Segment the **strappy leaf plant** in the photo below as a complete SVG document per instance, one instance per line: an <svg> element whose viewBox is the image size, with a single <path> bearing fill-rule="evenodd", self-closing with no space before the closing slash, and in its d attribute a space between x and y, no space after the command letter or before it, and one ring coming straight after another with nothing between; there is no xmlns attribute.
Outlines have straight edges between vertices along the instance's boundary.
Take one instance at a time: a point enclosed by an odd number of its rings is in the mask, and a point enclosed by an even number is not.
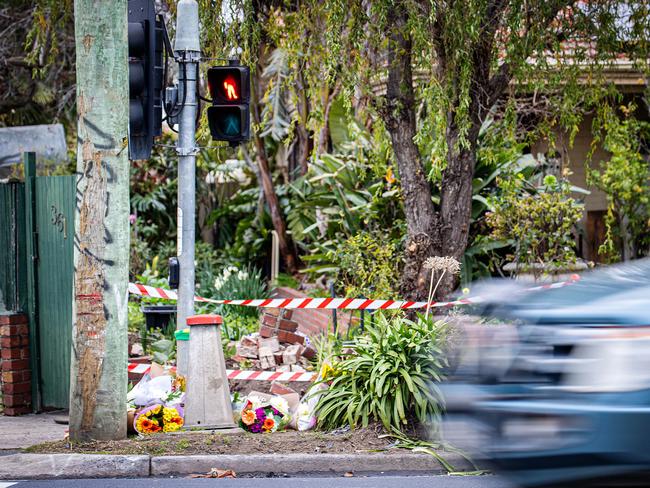
<svg viewBox="0 0 650 488"><path fill-rule="evenodd" d="M368 326L365 334L342 346L342 351L346 352L340 361L333 361L333 371L323 380L330 383L328 388L314 394L319 396L317 410L319 428L330 429L346 425L353 427L366 426L372 421L380 421L388 431L401 431L418 423L435 425L443 409L443 401L436 384L442 380L442 372L445 362L442 347L444 339L444 323L420 315L414 320L409 320L401 315L377 314L375 323Z"/></svg>

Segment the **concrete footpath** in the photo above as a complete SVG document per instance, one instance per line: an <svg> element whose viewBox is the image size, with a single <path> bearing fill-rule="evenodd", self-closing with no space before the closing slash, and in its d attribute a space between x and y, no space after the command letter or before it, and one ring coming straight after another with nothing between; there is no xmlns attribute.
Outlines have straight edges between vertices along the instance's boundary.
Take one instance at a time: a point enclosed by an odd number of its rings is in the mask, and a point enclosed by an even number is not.
<svg viewBox="0 0 650 488"><path fill-rule="evenodd" d="M55 420L61 421L66 419L67 412L54 412L50 413L33 414L13 417L0 415L0 456L3 450L17 450L45 442L63 440L68 429L67 425L56 423Z"/></svg>
<svg viewBox="0 0 650 488"><path fill-rule="evenodd" d="M254 476L286 475L290 476L307 475L341 476L346 473L363 474L391 473L398 474L446 474L447 472L432 455L402 450L393 450L388 453L326 454L270 454L159 456L141 455L79 454L37 454L16 452L31 445L63 439L69 426L54 422L65 419L65 412L57 412L13 417L0 416L0 480L70 478L132 478L182 476L207 473L214 469L231 469L239 475ZM470 471L474 469L468 461L454 453L440 453L446 461L460 471Z"/></svg>
<svg viewBox="0 0 650 488"><path fill-rule="evenodd" d="M348 472L359 474L391 473L398 474L447 474L445 470L432 455L404 451L396 451L389 453L337 454L283 454L227 455L161 456L137 455L68 454L37 454L19 453L0 456L0 479L8 480L27 479L129 477L129 478L183 476L208 472L212 469L231 469L239 475L259 476L282 475L312 475L341 476ZM474 467L458 454L444 453L444 458L460 471L469 471Z"/></svg>

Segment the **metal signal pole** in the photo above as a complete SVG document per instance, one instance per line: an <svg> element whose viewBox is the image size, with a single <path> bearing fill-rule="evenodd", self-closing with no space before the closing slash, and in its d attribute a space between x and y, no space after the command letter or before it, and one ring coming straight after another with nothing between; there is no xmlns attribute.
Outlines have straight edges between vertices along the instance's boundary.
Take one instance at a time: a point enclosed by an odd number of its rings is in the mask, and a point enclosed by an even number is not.
<svg viewBox="0 0 650 488"><path fill-rule="evenodd" d="M177 6L177 24L174 50L179 66L179 88L178 99L180 103L179 126L179 135L177 143L177 152L179 156L178 179L177 242L177 255L179 260L180 274L177 307L177 329L186 328L186 318L194 314L195 270L195 186L197 149L195 139L198 104L196 88L200 55L198 6L196 0L180 0ZM177 362L179 374L187 375L189 359L188 341L177 341Z"/></svg>

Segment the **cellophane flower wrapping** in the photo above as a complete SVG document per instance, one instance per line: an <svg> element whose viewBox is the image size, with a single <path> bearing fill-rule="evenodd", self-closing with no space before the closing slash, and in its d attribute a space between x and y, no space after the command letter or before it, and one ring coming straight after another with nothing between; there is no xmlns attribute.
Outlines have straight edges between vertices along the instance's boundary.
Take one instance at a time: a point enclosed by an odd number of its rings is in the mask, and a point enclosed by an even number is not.
<svg viewBox="0 0 650 488"><path fill-rule="evenodd" d="M252 433L268 433L283 429L290 422L289 407L287 402L284 398L276 396L268 400L263 400L253 396L249 396L242 409L239 422L240 427L245 430Z"/></svg>

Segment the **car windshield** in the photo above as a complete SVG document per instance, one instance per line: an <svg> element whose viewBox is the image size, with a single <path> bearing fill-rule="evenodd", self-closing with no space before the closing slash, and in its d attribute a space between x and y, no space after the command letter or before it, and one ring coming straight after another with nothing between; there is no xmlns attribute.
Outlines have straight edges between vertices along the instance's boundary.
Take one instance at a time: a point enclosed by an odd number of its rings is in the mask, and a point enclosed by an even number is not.
<svg viewBox="0 0 650 488"><path fill-rule="evenodd" d="M593 271L584 273L579 281L568 286L540 291L521 293L522 287L518 287L519 292L508 295L501 290L501 296L507 297L495 308L490 312L495 316L509 320L518 319L528 323L549 324L566 323L605 324L612 323L634 325L647 325L650 306L650 258L627 263L599 268ZM510 291L508 283L502 283L494 289L503 288Z"/></svg>
<svg viewBox="0 0 650 488"><path fill-rule="evenodd" d="M536 293L531 293L523 303L524 307L532 309L559 308L583 304L600 300L608 296L638 289L650 287L650 259L644 259L622 264L601 268L584 274L579 281L569 286Z"/></svg>

